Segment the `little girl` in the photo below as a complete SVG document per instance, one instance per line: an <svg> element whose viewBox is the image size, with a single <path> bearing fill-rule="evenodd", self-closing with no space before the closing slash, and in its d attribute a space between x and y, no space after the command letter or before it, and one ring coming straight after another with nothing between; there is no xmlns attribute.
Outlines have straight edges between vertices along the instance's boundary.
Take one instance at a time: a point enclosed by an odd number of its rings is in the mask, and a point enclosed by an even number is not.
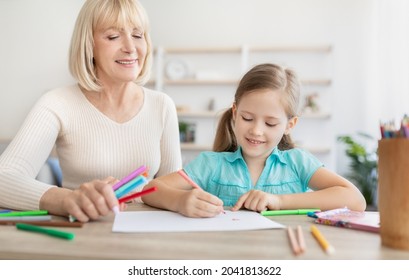
<svg viewBox="0 0 409 280"><path fill-rule="evenodd" d="M322 163L308 152L295 147L289 134L298 122L297 111L300 93L300 84L294 72L273 64L262 64L256 66L244 75L239 84L232 107L225 112L219 122L212 152L203 152L183 169L189 177L202 188L194 188L177 172L154 179L145 188L157 186L158 191L142 198L144 202L152 206L177 212L190 217L212 217L223 211L223 206L231 206L233 211L243 208L255 211L306 208L318 208L325 210L343 207L358 211L365 211L366 202L359 190L350 181L323 167Z"/></svg>

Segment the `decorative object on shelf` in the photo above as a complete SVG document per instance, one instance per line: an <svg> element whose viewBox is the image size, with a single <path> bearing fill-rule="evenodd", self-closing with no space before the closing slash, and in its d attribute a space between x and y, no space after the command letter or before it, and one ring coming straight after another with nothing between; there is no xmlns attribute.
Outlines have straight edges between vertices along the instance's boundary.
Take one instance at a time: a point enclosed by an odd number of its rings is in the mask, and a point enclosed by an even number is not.
<svg viewBox="0 0 409 280"><path fill-rule="evenodd" d="M317 102L318 97L318 93L314 92L315 93L307 94L305 98L305 102L302 110L303 112L308 114L311 113L316 113L320 112L320 107Z"/></svg>
<svg viewBox="0 0 409 280"><path fill-rule="evenodd" d="M166 64L165 71L167 77L171 80L177 80L186 78L188 75L188 68L185 62L179 59L172 59Z"/></svg>
<svg viewBox="0 0 409 280"><path fill-rule="evenodd" d="M195 142L196 125L195 123L191 123L180 121L179 124L180 142L183 143L191 143Z"/></svg>
<svg viewBox="0 0 409 280"><path fill-rule="evenodd" d="M208 110L210 111L214 111L215 109L215 99L213 98L211 98L208 105Z"/></svg>
<svg viewBox="0 0 409 280"><path fill-rule="evenodd" d="M337 138L339 142L341 142L347 145L347 148L344 153L350 158L350 172L345 176L349 179L359 188L366 200L368 207L376 207L376 196L378 185L378 174L377 170L378 166L378 161L377 150L372 151L368 151L366 147L356 141L352 136L346 135L342 135ZM373 137L367 134L358 131L357 135L368 140L375 141Z"/></svg>
<svg viewBox="0 0 409 280"><path fill-rule="evenodd" d="M176 109L178 113L183 112L188 112L190 111L190 107L186 105L176 105Z"/></svg>

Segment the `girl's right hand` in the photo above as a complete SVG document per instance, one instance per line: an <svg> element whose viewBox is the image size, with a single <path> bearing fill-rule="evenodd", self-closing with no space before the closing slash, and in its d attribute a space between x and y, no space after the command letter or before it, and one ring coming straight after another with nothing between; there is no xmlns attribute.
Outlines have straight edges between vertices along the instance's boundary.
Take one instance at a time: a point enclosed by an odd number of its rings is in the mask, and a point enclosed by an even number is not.
<svg viewBox="0 0 409 280"><path fill-rule="evenodd" d="M193 189L182 192L184 193L180 195L177 212L185 216L197 218L202 217L213 217L223 212L223 201L217 197L213 195L202 190L197 189Z"/></svg>

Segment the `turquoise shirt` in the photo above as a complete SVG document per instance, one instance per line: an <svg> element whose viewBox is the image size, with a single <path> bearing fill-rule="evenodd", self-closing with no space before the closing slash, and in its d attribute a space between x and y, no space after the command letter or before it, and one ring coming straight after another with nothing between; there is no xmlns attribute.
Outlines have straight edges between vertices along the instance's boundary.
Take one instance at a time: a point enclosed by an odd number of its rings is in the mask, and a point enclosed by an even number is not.
<svg viewBox="0 0 409 280"><path fill-rule="evenodd" d="M310 179L317 169L323 166L321 162L308 152L297 148L281 151L275 148L266 161L265 166L255 186L252 185L250 174L240 148L235 152L203 152L183 168L188 175L193 180L206 191L220 198L224 202L224 206L232 206L236 203L240 196L253 189L260 190L268 193L277 194L281 194L300 193L309 191L309 183Z"/></svg>

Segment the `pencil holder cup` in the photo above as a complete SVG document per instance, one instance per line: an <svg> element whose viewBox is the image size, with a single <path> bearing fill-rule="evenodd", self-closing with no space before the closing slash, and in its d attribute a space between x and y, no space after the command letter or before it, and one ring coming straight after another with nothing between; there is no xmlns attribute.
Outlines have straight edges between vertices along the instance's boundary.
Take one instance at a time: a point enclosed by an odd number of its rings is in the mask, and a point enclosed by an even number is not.
<svg viewBox="0 0 409 280"><path fill-rule="evenodd" d="M378 142L378 196L378 205L380 216L380 232L382 245L398 249L409 250L409 139L401 138L383 139Z"/></svg>

